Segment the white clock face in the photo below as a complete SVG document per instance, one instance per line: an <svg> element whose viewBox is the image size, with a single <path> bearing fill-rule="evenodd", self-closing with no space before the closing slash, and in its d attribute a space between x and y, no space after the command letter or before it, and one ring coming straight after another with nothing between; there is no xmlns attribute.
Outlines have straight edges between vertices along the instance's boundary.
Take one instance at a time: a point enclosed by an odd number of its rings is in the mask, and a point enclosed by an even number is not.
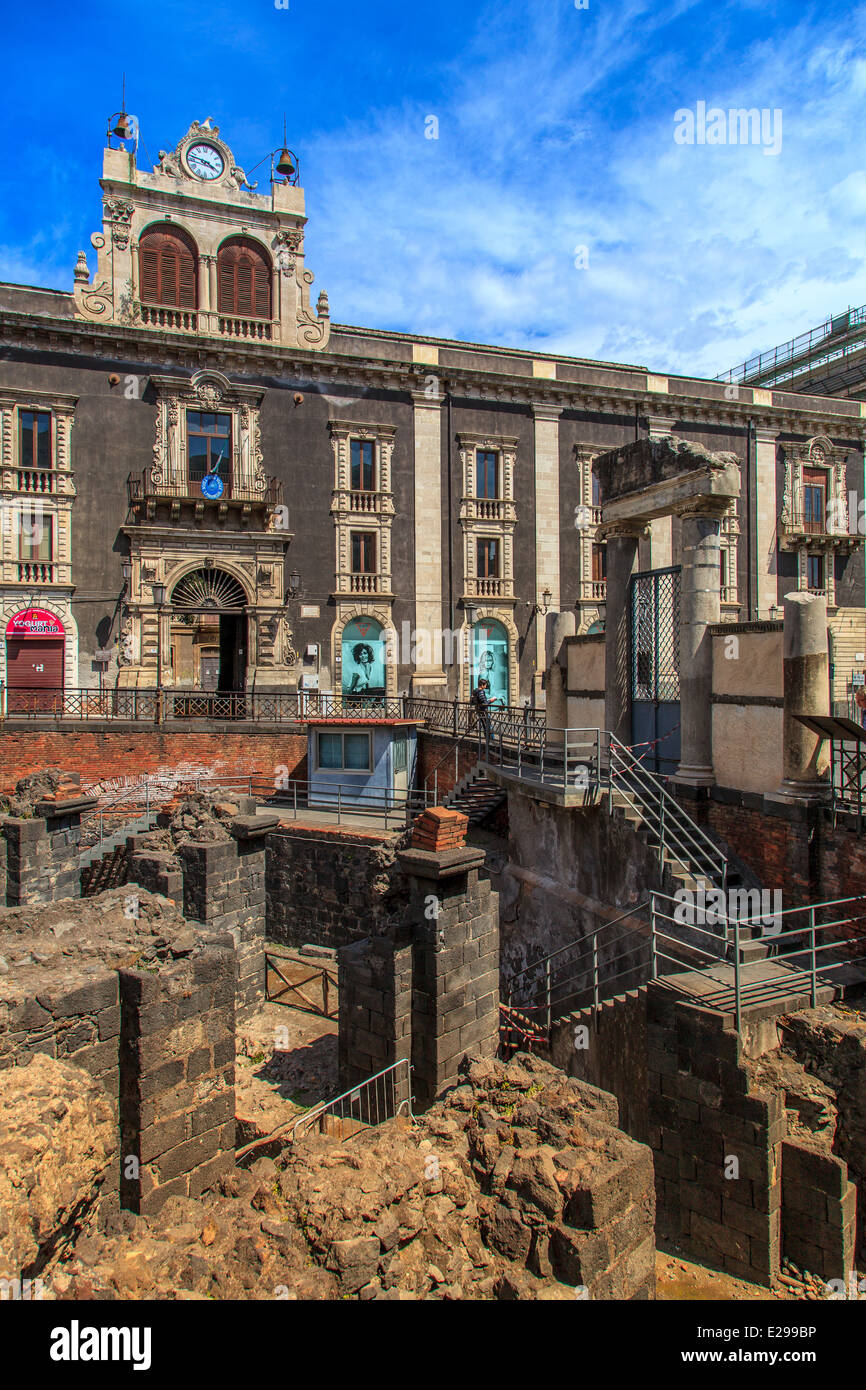
<svg viewBox="0 0 866 1390"><path fill-rule="evenodd" d="M218 178L222 174L224 167L224 161L218 150L208 144L201 143L191 146L186 152L186 162L191 172L197 177L207 180Z"/></svg>

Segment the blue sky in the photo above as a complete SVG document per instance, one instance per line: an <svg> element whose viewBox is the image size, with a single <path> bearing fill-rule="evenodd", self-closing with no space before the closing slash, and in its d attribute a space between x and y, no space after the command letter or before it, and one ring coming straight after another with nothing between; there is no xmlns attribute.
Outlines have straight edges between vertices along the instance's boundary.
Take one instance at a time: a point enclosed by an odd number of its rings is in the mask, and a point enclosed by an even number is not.
<svg viewBox="0 0 866 1390"><path fill-rule="evenodd" d="M0 116L0 279L69 288L77 252L99 226L101 152L107 116L119 106L121 71L127 72L127 108L140 117L142 166L174 146L192 120L210 116L247 170L280 141L285 111L290 145L299 153L308 214L307 263L328 293L334 321L649 365L655 370L711 375L822 321L831 312L866 302L866 144L866 3L847 0L591 0L583 10L572 0L367 0L292 0L281 10L270 0L194 5L185 0L62 5L50 0L38 7L18 6L4 12L5 98ZM677 145L674 113L701 102L782 111L782 149L776 157L755 146ZM438 120L438 140L424 138L430 115Z"/></svg>

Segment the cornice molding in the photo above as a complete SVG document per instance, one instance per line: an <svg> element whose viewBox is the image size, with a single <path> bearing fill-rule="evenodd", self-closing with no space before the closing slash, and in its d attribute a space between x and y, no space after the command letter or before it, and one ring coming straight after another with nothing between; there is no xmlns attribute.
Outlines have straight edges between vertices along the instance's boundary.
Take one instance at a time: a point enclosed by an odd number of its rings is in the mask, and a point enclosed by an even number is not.
<svg viewBox="0 0 866 1390"><path fill-rule="evenodd" d="M286 387L300 381L332 385L337 383L372 386L414 396L431 367L402 360L358 357L268 342L231 342L122 325L29 314L0 308L0 346L25 352L46 351L98 356L122 363L161 361L194 371L209 361L226 373L255 373L267 378L287 378ZM811 438L820 433L866 445L866 417L810 404L817 398L802 396L802 405L757 406L751 403L671 394L663 399L642 387L612 386L511 376L474 367L438 367L442 393L527 407L546 406L577 413L633 415L635 409L677 423L696 423L745 432L748 424L781 435L787 433Z"/></svg>

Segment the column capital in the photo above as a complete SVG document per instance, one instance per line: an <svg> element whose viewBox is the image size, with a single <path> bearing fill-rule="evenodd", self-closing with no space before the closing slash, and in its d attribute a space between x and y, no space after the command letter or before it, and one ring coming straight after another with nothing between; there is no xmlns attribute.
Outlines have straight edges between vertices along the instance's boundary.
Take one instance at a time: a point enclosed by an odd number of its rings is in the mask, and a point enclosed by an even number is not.
<svg viewBox="0 0 866 1390"><path fill-rule="evenodd" d="M772 426L760 426L755 426L755 438L757 443L768 444L776 444L779 438L780 431Z"/></svg>
<svg viewBox="0 0 866 1390"><path fill-rule="evenodd" d="M650 414L645 414L643 418L647 425L649 438L656 439L669 437L673 436L673 427L676 422L673 417Z"/></svg>
<svg viewBox="0 0 866 1390"><path fill-rule="evenodd" d="M434 409L441 409L444 401L444 392L440 389L437 395L429 395L425 388L412 388L410 391L414 406L422 408ZM437 376L437 373L431 369L430 376Z"/></svg>
<svg viewBox="0 0 866 1390"><path fill-rule="evenodd" d="M649 536L649 528L643 523L632 523L619 522L603 524L597 529L596 536L599 541L627 539L637 542Z"/></svg>
<svg viewBox="0 0 866 1390"><path fill-rule="evenodd" d="M557 421L562 413L564 406L560 404L552 404L545 402L532 402L531 407L534 418L538 420Z"/></svg>
<svg viewBox="0 0 866 1390"><path fill-rule="evenodd" d="M719 497L715 498L703 498L695 499L675 507L675 514L683 520L706 520L721 523L722 518L727 514L732 499L728 497Z"/></svg>

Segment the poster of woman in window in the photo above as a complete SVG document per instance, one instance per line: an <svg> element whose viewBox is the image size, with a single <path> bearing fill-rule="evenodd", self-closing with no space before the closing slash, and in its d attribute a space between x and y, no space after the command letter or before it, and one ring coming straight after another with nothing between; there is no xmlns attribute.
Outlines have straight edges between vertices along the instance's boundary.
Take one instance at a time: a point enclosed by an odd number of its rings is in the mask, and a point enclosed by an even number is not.
<svg viewBox="0 0 866 1390"><path fill-rule="evenodd" d="M506 633L502 625L494 621L477 624L474 630L474 657L473 688L481 677L489 681L489 691L491 698L502 702L500 708L509 704L508 657L508 643Z"/></svg>
<svg viewBox="0 0 866 1390"><path fill-rule="evenodd" d="M342 637L342 689L345 697L361 700L385 698L385 645L380 624L370 619L358 619L346 625Z"/></svg>

